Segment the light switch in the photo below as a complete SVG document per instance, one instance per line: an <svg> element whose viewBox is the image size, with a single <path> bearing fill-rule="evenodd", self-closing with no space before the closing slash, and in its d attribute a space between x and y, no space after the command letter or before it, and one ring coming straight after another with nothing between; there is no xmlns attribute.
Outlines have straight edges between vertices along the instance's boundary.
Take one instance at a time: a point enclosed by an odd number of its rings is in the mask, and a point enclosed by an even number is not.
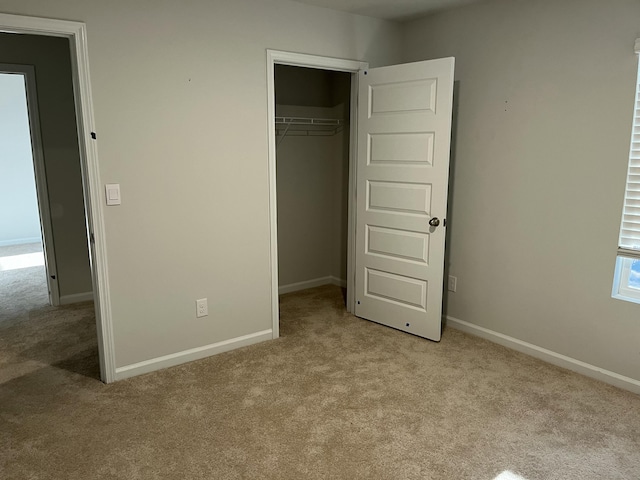
<svg viewBox="0 0 640 480"><path fill-rule="evenodd" d="M105 184L106 194L106 205L120 205L121 203L120 188L120 184Z"/></svg>

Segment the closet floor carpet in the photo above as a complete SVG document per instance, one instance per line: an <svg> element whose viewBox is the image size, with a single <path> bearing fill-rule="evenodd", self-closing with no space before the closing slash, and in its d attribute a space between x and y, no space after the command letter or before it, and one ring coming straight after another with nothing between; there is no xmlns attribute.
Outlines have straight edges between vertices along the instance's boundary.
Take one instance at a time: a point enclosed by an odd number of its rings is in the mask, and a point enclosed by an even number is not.
<svg viewBox="0 0 640 480"><path fill-rule="evenodd" d="M281 338L166 370L104 386L96 379L97 357L85 334L76 339L71 331L90 332L92 327L91 304L56 310L57 316L31 314L21 319L22 335L14 325L0 327L0 476L4 479L472 479L484 480L593 479L640 479L640 397L449 328L438 344L353 317L345 312L342 293L338 287L326 286L281 297Z"/></svg>

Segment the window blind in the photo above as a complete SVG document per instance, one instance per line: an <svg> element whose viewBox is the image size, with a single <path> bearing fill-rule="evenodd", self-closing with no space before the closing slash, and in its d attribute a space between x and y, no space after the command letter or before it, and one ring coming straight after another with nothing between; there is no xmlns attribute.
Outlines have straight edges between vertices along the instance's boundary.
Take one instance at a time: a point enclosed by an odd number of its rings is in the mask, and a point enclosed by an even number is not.
<svg viewBox="0 0 640 480"><path fill-rule="evenodd" d="M636 84L635 102L631 141L629 157L629 162L621 227L620 232L618 253L623 256L640 258L640 67L639 69ZM636 39L635 50L637 54L640 53L640 39Z"/></svg>

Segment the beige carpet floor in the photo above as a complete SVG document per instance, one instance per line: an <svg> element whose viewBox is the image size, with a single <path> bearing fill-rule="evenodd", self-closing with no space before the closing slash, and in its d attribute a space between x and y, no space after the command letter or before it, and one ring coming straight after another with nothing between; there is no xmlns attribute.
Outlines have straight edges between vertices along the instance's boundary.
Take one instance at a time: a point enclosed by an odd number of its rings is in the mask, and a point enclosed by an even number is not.
<svg viewBox="0 0 640 480"><path fill-rule="evenodd" d="M448 328L440 343L434 343L347 315L340 289L328 286L281 297L281 338L163 371L104 386L98 380L91 304L45 312L33 311L20 322L0 329L0 479L475 479L479 480L606 479L640 479L640 397Z"/></svg>
<svg viewBox="0 0 640 480"><path fill-rule="evenodd" d="M30 311L48 305L48 290L44 265L30 266L26 268L14 268L16 261L19 257L39 255L42 260L42 243L31 243L0 247L0 323L9 321L15 322ZM6 262L7 266L3 267Z"/></svg>

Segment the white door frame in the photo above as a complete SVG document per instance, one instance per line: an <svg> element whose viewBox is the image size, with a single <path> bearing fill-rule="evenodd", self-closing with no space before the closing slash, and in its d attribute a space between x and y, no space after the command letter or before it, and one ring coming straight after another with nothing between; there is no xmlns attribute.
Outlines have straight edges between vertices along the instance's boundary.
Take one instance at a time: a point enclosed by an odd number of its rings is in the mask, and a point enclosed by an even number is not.
<svg viewBox="0 0 640 480"><path fill-rule="evenodd" d="M35 79L35 69L32 65L0 64L0 74L14 74L22 76L24 79L33 167L37 197L38 210L41 230L45 267L49 297L52 306L58 306L60 302L55 255L55 249L53 241L52 227L48 192L41 137L37 91Z"/></svg>
<svg viewBox="0 0 640 480"><path fill-rule="evenodd" d="M71 62L82 176L88 239L98 339L101 378L103 382L108 383L115 381L115 353L107 265L103 210L103 201L96 143L92 138L95 126L89 70L86 26L83 22L68 21L4 14L0 14L0 32L50 36L68 38L70 43Z"/></svg>
<svg viewBox="0 0 640 480"><path fill-rule="evenodd" d="M358 71L369 68L367 62L272 50L267 49L267 88L268 134L269 209L270 229L270 260L271 282L272 316L272 333L274 339L279 337L279 304L277 222L276 144L275 117L275 85L274 72L276 64L302 67L351 73L351 86L349 175L347 278L347 310L351 312L355 311L355 264L355 194L357 134L357 115Z"/></svg>

